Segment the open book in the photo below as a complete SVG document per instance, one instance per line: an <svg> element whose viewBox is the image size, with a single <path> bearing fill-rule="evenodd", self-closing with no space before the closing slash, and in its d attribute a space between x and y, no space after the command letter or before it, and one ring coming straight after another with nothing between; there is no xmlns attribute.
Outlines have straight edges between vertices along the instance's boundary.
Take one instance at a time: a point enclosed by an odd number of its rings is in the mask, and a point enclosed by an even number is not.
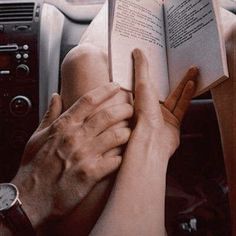
<svg viewBox="0 0 236 236"><path fill-rule="evenodd" d="M133 88L133 72L132 51L136 48L140 48L144 53L148 59L150 77L156 85L160 95L160 99L164 100L169 93L176 87L190 66L195 65L200 69L201 74L199 80L198 90L196 95L200 94L224 80L228 75L225 47L221 32L220 19L216 0L115 0L110 0L108 12L109 21L109 51L110 71L112 79L120 84L122 88L131 91Z"/></svg>

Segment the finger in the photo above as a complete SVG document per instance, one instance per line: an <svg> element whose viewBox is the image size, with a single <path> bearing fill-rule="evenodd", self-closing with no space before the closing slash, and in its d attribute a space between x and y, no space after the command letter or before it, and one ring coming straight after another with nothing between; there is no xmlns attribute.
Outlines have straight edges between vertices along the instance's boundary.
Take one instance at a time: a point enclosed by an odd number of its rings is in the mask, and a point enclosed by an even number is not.
<svg viewBox="0 0 236 236"><path fill-rule="evenodd" d="M114 129L118 128L122 128L129 127L130 122L128 120L124 120L116 124L109 128L110 129L114 128Z"/></svg>
<svg viewBox="0 0 236 236"><path fill-rule="evenodd" d="M134 64L135 83L135 90L136 90L140 82L142 82L144 80L149 80L149 67L148 62L146 57L139 49L135 49L133 52Z"/></svg>
<svg viewBox="0 0 236 236"><path fill-rule="evenodd" d="M138 114L142 112L147 116L152 119L153 115L155 116L160 113L160 106L157 106L157 102L159 99L158 92L154 89L152 85L149 77L148 64L147 60L145 56L140 50L136 49L133 52L134 61L135 79L135 112L137 116Z"/></svg>
<svg viewBox="0 0 236 236"><path fill-rule="evenodd" d="M60 95L59 95L56 93L55 92L52 96L49 107L42 120L39 126L36 131L37 132L38 132L43 129L50 126L61 114L62 112L62 101Z"/></svg>
<svg viewBox="0 0 236 236"><path fill-rule="evenodd" d="M120 86L116 83L113 82L100 87L93 90L89 92L83 96L73 105L72 106L68 111L64 113L65 115L70 114L77 121L83 121L92 114L97 107L110 98L117 94L120 90Z"/></svg>
<svg viewBox="0 0 236 236"><path fill-rule="evenodd" d="M104 159L105 157L120 156L122 153L124 148L122 147L119 147L112 149L103 154Z"/></svg>
<svg viewBox="0 0 236 236"><path fill-rule="evenodd" d="M84 123L84 127L88 134L94 135L95 136L99 134L108 128L124 120L126 120L132 117L133 113L133 107L129 104L120 104L118 105L112 106L104 109L95 114Z"/></svg>
<svg viewBox="0 0 236 236"><path fill-rule="evenodd" d="M104 157L98 160L96 167L97 169L97 178L100 179L101 179L111 174L117 170L120 166L122 161L122 157L120 156L111 156L107 157Z"/></svg>
<svg viewBox="0 0 236 236"><path fill-rule="evenodd" d="M173 112L178 101L181 96L186 85L189 80L196 81L198 74L199 76L199 71L197 67L193 67L191 68L190 68L184 77L184 78L179 84L175 90L169 95L164 103L164 106L169 110L172 112Z"/></svg>
<svg viewBox="0 0 236 236"><path fill-rule="evenodd" d="M164 120L168 123L172 125L178 129L179 129L180 126L180 122L174 114L173 116L173 112L172 114L164 105L161 105L161 109L163 116Z"/></svg>
<svg viewBox="0 0 236 236"><path fill-rule="evenodd" d="M120 146L128 142L131 132L132 131L128 128L119 128L121 129L109 130L108 130L96 137L91 146L96 147L94 150L94 156L99 155L97 154L101 155L107 152L112 149Z"/></svg>
<svg viewBox="0 0 236 236"><path fill-rule="evenodd" d="M183 118L185 113L189 106L191 100L196 91L196 82L189 80L191 81L188 81L179 100L173 112L174 116L181 122Z"/></svg>

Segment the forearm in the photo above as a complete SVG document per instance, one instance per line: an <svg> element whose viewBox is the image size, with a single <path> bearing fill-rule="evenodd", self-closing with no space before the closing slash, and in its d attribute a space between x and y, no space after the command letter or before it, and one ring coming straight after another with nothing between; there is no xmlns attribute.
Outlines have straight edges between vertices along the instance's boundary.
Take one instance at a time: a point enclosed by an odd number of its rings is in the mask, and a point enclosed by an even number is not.
<svg viewBox="0 0 236 236"><path fill-rule="evenodd" d="M179 125L191 99L196 89L196 85L195 81L198 75L198 69L194 67L187 72L184 78L172 94L170 94L163 105L155 105L159 99L156 91L148 79L148 64L147 59L139 49L133 50L135 79L135 101L134 105L137 124L130 138L123 161L112 192L104 211L91 233L92 236L111 236L122 235L137 236L135 235L161 236L165 236L165 207L166 175L168 162L170 157L179 145Z"/></svg>
<svg viewBox="0 0 236 236"><path fill-rule="evenodd" d="M151 132L146 132L146 137L143 136L141 141L142 145L136 146L137 150L137 155L133 156L126 153L122 166L120 170L113 190L106 207L103 213L91 234L92 236L103 235L103 236L110 235L114 236L117 235L150 235L165 235L164 218L166 172L167 166L167 158L162 157L164 150L156 151L156 140L152 136Z"/></svg>

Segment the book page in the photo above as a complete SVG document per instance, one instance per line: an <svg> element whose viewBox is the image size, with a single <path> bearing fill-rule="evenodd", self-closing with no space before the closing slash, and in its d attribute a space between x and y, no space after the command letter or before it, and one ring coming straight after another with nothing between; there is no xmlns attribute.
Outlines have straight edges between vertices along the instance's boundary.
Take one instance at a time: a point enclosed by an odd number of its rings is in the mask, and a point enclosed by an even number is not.
<svg viewBox="0 0 236 236"><path fill-rule="evenodd" d="M149 71L150 77L154 82L155 86L158 88L161 98L165 98L169 91L169 85L167 67L165 40L163 10L162 2L157 0L118 0L114 1L111 1L109 9L110 33L110 66L112 79L120 84L122 88L132 91L134 86L133 79L133 69L132 52L136 47L142 50L148 59L149 65Z"/></svg>
<svg viewBox="0 0 236 236"><path fill-rule="evenodd" d="M169 77L171 90L174 89L190 66L195 65L200 69L200 73L199 84L197 94L201 93L220 82L228 76L225 48L223 41L219 24L218 11L216 4L216 0L165 0L165 12L167 41L167 54L169 69Z"/></svg>

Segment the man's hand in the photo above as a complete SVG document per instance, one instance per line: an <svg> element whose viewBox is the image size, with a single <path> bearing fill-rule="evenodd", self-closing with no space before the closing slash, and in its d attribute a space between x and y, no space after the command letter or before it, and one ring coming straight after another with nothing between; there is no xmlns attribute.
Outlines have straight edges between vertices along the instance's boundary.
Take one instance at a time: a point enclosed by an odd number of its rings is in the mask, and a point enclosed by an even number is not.
<svg viewBox="0 0 236 236"><path fill-rule="evenodd" d="M48 111L39 127L30 140L26 147L21 166L17 175L13 181L18 187L20 191L20 198L23 203L23 207L29 215L34 226L38 226L44 220L49 217L60 216L67 213L75 207L89 192L98 181L118 168L121 162L121 157L114 152L112 156L102 155L106 152L127 142L131 131L127 128L120 128L108 129L113 125L123 120L129 119L133 113L133 109L131 105L127 104L122 104L106 108L94 114L94 110L104 102L119 92L119 85L112 83L94 90L82 97L68 110L62 114L62 102L59 95L54 95Z"/></svg>

